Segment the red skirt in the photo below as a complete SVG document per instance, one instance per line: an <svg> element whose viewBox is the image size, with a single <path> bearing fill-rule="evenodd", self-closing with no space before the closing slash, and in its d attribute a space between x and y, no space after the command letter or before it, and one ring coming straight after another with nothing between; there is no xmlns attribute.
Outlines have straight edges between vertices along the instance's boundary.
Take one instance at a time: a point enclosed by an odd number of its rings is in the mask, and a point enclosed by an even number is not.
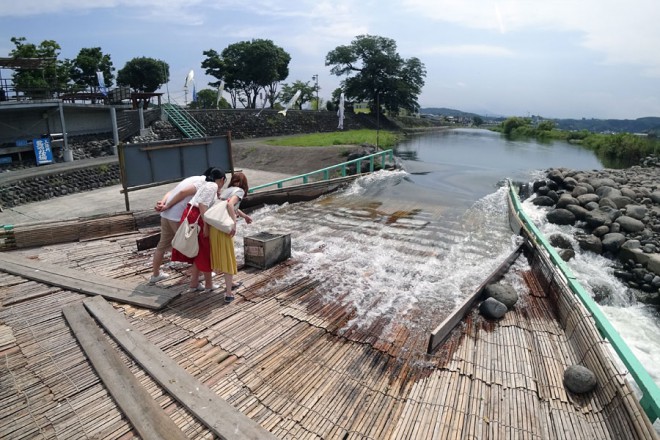
<svg viewBox="0 0 660 440"><path fill-rule="evenodd" d="M179 224L183 223L184 219L189 215L188 219L189 223L193 223L198 219L198 223L200 230L198 236L199 250L198 254L194 258L190 258L184 255L175 249L172 248L171 261L183 262L193 264L202 272L211 272L211 250L209 237L204 237L203 231L204 227L204 223L203 218L200 214L198 207L192 207L189 204L184 211Z"/></svg>

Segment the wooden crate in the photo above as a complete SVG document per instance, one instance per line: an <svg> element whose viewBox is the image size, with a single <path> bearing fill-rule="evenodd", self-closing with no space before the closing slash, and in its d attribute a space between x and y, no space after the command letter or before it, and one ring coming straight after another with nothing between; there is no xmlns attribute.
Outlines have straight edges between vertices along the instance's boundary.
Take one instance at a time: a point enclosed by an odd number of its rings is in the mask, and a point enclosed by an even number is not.
<svg viewBox="0 0 660 440"><path fill-rule="evenodd" d="M244 237L244 254L245 264L251 266L263 269L269 268L280 262L290 258L291 254L291 243L290 234L273 234L266 232L262 232L256 235L248 237Z"/></svg>

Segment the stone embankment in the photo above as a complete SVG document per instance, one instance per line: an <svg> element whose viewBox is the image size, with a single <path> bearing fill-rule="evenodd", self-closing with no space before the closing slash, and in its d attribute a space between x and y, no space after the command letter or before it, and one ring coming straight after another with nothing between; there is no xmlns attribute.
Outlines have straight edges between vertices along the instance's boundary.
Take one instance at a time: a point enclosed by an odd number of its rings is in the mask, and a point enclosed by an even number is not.
<svg viewBox="0 0 660 440"><path fill-rule="evenodd" d="M651 156L642 161L642 165L618 170L579 171L562 168L548 170L545 179L534 182L532 190L537 195L531 202L536 205L548 207L547 218L548 222L561 225L574 225L579 229L574 237L580 248L612 259L615 263L615 275L632 288L642 290L639 300L660 304L660 162ZM570 241L559 233L549 237L550 244L558 248L563 259L568 260L575 254Z"/></svg>

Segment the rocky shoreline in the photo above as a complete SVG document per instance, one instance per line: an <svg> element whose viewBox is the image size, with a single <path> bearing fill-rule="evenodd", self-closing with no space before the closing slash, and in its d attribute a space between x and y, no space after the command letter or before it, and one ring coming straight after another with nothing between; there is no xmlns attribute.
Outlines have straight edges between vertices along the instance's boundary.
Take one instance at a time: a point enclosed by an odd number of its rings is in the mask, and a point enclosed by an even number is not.
<svg viewBox="0 0 660 440"><path fill-rule="evenodd" d="M549 223L561 225L573 225L578 229L573 237L582 250L596 253L612 260L616 276L630 287L638 291L637 296L640 301L660 305L660 159L648 156L640 165L624 169L608 169L589 171L581 171L564 168L548 169L545 179L534 181L531 188L535 196L532 200L532 204L549 208L546 217ZM570 239L562 234L553 234L548 240L556 248L563 259L567 261L575 255Z"/></svg>

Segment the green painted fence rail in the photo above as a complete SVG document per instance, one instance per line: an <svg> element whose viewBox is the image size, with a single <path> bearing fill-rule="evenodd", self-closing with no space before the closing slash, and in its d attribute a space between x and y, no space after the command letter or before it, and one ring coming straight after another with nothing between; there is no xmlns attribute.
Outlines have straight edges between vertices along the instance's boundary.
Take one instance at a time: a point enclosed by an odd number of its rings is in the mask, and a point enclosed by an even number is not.
<svg viewBox="0 0 660 440"><path fill-rule="evenodd" d="M509 181L509 190L516 214L534 236L533 239L546 250L552 262L566 277L568 286L579 299L593 317L597 328L605 339L609 341L615 351L634 379L642 394L640 403L651 422L655 422L660 416L660 390L647 371L612 325L588 292L581 286L570 269L548 241L524 212L514 186Z"/></svg>
<svg viewBox="0 0 660 440"><path fill-rule="evenodd" d="M380 159L381 168L385 167L387 161L394 164L394 155L393 150L385 150L380 152L349 161L336 165L317 170L312 172L283 179L270 183L257 186L250 189L248 193L252 193L258 190L274 186L279 189L283 187L283 184L292 181L301 180L300 184L305 184L309 183L310 177L318 177L319 173L323 175L321 180L329 180L336 177L333 172L339 171L342 177L348 176L348 168L354 163L359 174L362 167L362 162L369 161L369 173L373 172L376 168L376 161Z"/></svg>

